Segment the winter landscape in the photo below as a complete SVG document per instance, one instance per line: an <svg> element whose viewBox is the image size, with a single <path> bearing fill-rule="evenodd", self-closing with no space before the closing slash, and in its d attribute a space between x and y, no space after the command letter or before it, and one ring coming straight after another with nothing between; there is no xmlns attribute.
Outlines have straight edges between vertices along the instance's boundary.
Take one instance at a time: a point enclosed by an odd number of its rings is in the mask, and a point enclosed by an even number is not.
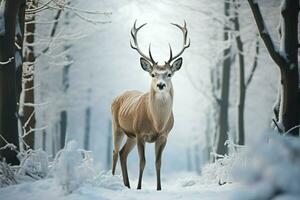
<svg viewBox="0 0 300 200"><path fill-rule="evenodd" d="M134 199L189 199L218 200L223 199L244 200L295 200L300 198L300 92L298 56L299 0L190 0L186 1L174 0L151 1L147 0L0 0L0 199L28 199L32 200L45 199L71 200ZM123 93L137 89L146 95L135 92Z"/></svg>

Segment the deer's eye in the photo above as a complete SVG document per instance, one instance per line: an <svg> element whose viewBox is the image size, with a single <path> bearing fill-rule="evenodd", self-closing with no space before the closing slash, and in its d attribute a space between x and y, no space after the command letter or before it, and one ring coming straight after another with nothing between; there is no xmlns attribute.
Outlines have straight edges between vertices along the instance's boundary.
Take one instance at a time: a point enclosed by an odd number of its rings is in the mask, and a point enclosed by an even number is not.
<svg viewBox="0 0 300 200"><path fill-rule="evenodd" d="M173 75L170 73L166 76L171 77Z"/></svg>
<svg viewBox="0 0 300 200"><path fill-rule="evenodd" d="M152 77L155 77L155 74L151 74Z"/></svg>

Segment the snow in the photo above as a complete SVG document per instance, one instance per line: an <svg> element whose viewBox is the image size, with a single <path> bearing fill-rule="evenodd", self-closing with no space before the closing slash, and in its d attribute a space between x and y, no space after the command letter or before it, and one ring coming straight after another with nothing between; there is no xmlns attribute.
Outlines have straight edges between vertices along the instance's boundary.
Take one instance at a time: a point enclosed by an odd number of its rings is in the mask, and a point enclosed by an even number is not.
<svg viewBox="0 0 300 200"><path fill-rule="evenodd" d="M289 198L300 197L300 159L299 155L300 151L300 140L297 138L289 136L278 135L275 131L269 130L264 133L259 137L255 139L250 143L248 148L240 156L248 158L246 165L240 165L236 166L233 175L236 181L243 182L247 185L246 189L235 192L235 199L240 199L241 195L245 199L253 200L260 199L270 199L275 197L280 199L279 194L287 196L282 198Z"/></svg>
<svg viewBox="0 0 300 200"><path fill-rule="evenodd" d="M66 195L62 189L56 183L54 179L48 179L30 183L25 183L0 189L1 199L5 199L24 200L22 199L39 200L42 198L44 200L69 200L73 199L80 200L104 200L111 199L115 200L138 199L148 200L157 199L163 199L167 200L182 199L197 200L200 198L203 200L213 200L226 199L230 198L231 192L238 187L233 184L223 186L215 185L194 185L190 186L177 184L180 181L176 175L168 180L163 182L165 186L163 191L156 191L154 182L148 180L144 182L142 190L128 189L121 185L121 176L112 177L112 175L105 175L107 183L109 183L111 187L102 187L101 185L103 182L99 184L98 180L91 183L86 183L70 194ZM137 185L135 180L133 185ZM185 175L182 175L182 180Z"/></svg>
<svg viewBox="0 0 300 200"><path fill-rule="evenodd" d="M143 179L142 191L135 189L137 183L137 179L131 179L131 184L134 189L129 189L123 185L122 176L119 174L113 176L110 171L105 171L97 172L96 167L93 163L89 153L78 148L77 142L73 140L67 143L65 148L57 153L56 157L49 166L50 170L46 178L35 180L23 178L27 175L24 173L18 173L11 177L16 177L19 184L11 183L11 185L6 187L3 185L0 189L1 199L10 199L19 200L23 199L38 200L42 198L44 200L53 200L51 199L64 200L72 199L81 200L90 200L95 199L100 200L105 199L123 200L130 199L143 199L147 200L154 199L191 199L211 199L209 200L224 198L229 199L233 191L240 187L239 184L229 184L221 186L216 182L209 183L203 179L212 177L208 176L199 176L193 173L182 172L170 174L162 177L163 191L156 191L156 183L155 176L146 175ZM35 169L42 163L48 163L43 161L45 152L38 150L36 151L31 151L27 157L26 161L21 162L29 164L21 164L20 171L26 171L28 168ZM39 174L41 172L35 171Z"/></svg>
<svg viewBox="0 0 300 200"><path fill-rule="evenodd" d="M53 164L52 171L57 182L61 187L66 194L71 193L75 190L86 180L90 178L94 175L91 165L92 163L87 154L83 157L82 154L86 152L78 149L78 145L76 141L72 140L67 143L65 148L59 152L58 152Z"/></svg>
<svg viewBox="0 0 300 200"><path fill-rule="evenodd" d="M290 200L299 199L300 193L300 160L299 156L300 148L300 140L294 137L279 135L271 131L267 131L246 146L233 153L218 160L214 163L205 166L201 176L194 173L182 172L163 174L162 181L163 191L156 191L156 183L155 176L146 174L143 179L142 190L136 190L137 178L130 179L132 188L133 189L129 189L123 185L122 176L119 174L113 176L110 171L99 171L94 163L90 153L80 149L76 141L70 141L63 150L59 151L53 161L49 166L50 170L46 178L35 181L23 178L26 174L17 173L17 179L20 184L7 186L0 189L1 198L19 200L26 198L33 200L45 199L72 200L111 199L118 200L141 199L145 200L156 199L187 199L191 200L200 198L204 200L225 199L242 200L262 200L269 199ZM29 159L33 165L39 166L39 162L33 162L33 160L43 160L44 154L38 150L35 157L40 159ZM23 164L21 168L28 169L27 165ZM225 184L219 185L220 182Z"/></svg>
<svg viewBox="0 0 300 200"><path fill-rule="evenodd" d="M48 154L40 149L34 150L34 151L30 149L23 154L25 155L19 155L19 158L21 161L20 165L20 169L18 171L18 176L23 175L23 176L27 174L36 175L38 179L46 177L48 173L48 168L49 164L48 159Z"/></svg>

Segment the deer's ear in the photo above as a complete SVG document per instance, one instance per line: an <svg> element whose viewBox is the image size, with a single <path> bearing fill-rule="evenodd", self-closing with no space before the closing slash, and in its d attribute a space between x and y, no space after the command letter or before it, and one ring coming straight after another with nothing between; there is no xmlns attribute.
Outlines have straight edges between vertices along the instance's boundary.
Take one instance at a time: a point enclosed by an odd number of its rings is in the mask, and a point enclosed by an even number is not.
<svg viewBox="0 0 300 200"><path fill-rule="evenodd" d="M171 70L174 72L179 70L181 68L183 59L181 57L177 59L176 59L171 66Z"/></svg>
<svg viewBox="0 0 300 200"><path fill-rule="evenodd" d="M151 62L149 62L145 59L142 57L140 59L141 68L142 66L143 70L148 71L146 72L151 72L152 71L152 67L150 63Z"/></svg>

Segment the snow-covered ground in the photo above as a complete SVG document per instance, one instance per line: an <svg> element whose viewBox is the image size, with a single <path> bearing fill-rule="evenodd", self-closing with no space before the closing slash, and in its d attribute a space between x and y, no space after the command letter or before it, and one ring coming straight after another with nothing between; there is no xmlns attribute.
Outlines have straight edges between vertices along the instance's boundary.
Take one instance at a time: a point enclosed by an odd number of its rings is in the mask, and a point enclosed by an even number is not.
<svg viewBox="0 0 300 200"><path fill-rule="evenodd" d="M48 179L30 183L25 183L0 189L1 199L5 199L22 200L26 199L35 200L66 200L70 199L75 200L103 200L107 199L120 200L132 200L136 199L151 200L155 199L158 200L162 199L167 200L183 199L190 200L197 199L208 200L230 199L233 191L241 186L234 184L229 184L221 186L217 184L200 184L196 182L197 177L190 178L186 178L192 175L190 174L186 174L174 175L162 181L163 191L155 191L156 184L152 177L145 177L142 190L136 190L137 180L131 180L132 189L128 189L124 187L120 176L116 177L112 177L112 175L107 175L105 180L99 178L90 183L86 183L70 194L65 195L64 192L54 179Z"/></svg>
<svg viewBox="0 0 300 200"><path fill-rule="evenodd" d="M113 177L110 171L97 171L97 167L93 163L93 159L90 153L80 149L75 141L70 141L62 151L58 152L55 158L49 165L48 169L41 167L45 161L42 153L33 155L27 159L27 163L20 166L20 170L14 170L14 175L8 177L3 171L3 165L0 166L0 199L10 199L17 200L21 199L40 200L50 200L54 199L61 200L91 200L95 199L99 200L106 199L122 200L143 199L143 200L162 199L167 200L172 199L184 199L191 200L195 199L208 200L230 199L235 200L298 200L300 196L300 159L299 155L300 149L300 139L293 137L278 135L270 130L251 142L248 146L243 147L234 153L219 159L215 163L207 165L203 168L201 177L195 173L181 172L162 173L162 191L156 191L156 184L155 175L145 175L143 179L142 190L135 189L137 185L137 180L134 174L129 173L132 190L127 188L123 184L122 177L119 173ZM47 177L34 182L30 181L30 177L38 177L31 174L42 174L47 172ZM15 183L4 181L11 179L12 176Z"/></svg>
<svg viewBox="0 0 300 200"><path fill-rule="evenodd" d="M239 186L239 184L231 184L219 185L219 180L224 181L229 180L225 174L229 171L223 168L220 172L218 163L207 165L203 170L203 175L201 176L191 172L180 172L166 173L162 174L162 191L156 191L156 180L155 175L144 174L142 185L142 190L135 189L137 185L137 171L133 174L129 173L131 180L131 190L123 185L122 177L119 171L114 177L110 171L102 171L94 164L91 152L80 149L78 143L74 140L68 142L65 148L58 152L53 161L49 163L47 159L47 155L41 150L30 151L23 161L22 159L19 167L10 167L4 168L2 164L0 167L0 188L1 199L12 199L16 200L20 199L40 200L38 199L49 200L55 199L62 200L68 199L76 200L80 199L85 200L91 200L95 199L99 200L106 199L122 200L133 199L190 199L221 199L229 199ZM8 176L9 173L3 173L5 169L10 169L12 173ZM5 181L13 179L15 181ZM48 165L47 168L42 166ZM32 179L40 179L36 181Z"/></svg>

